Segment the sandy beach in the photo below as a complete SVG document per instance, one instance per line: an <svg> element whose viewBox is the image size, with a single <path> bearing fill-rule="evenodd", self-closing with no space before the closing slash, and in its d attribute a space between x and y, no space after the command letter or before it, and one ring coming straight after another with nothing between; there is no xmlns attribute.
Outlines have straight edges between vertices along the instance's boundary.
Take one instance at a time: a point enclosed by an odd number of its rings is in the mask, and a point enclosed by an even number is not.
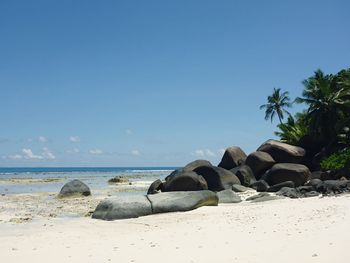
<svg viewBox="0 0 350 263"><path fill-rule="evenodd" d="M244 202L237 204L221 204L217 207L204 207L188 212L170 213L147 216L134 219L107 221L91 219L88 213L99 200L95 198L76 198L60 201L65 203L60 214L52 216L50 206L58 206L57 200L52 203L43 204L30 208L30 200L40 204L40 197L27 197L27 201L21 203L19 199L25 197L19 196L6 197L8 202L3 202L0 217L0 253L4 262L41 262L45 260L53 262L220 262L327 262L340 260L344 261L347 257L346 249L350 239L348 234L350 230L350 194L333 197L318 197L298 199L285 199L268 201L260 203ZM4 207L10 208L11 203L17 206L5 211ZM25 220L26 212L29 219ZM10 218L23 218L15 220Z"/></svg>

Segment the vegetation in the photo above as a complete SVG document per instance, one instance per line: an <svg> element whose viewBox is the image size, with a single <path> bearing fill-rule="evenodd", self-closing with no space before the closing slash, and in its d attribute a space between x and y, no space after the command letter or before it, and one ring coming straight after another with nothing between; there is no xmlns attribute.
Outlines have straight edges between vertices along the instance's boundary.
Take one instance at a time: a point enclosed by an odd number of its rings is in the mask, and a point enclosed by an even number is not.
<svg viewBox="0 0 350 263"><path fill-rule="evenodd" d="M313 76L310 77L302 82L304 88L302 92L302 96L295 99L293 103L303 104L307 107L305 111L292 116L284 109L292 105L288 96L288 92L280 93L280 89L274 89L273 94L267 98L268 103L260 107L260 109L266 109L265 114L265 120L272 119L276 113L281 123L276 126L280 129L274 133L283 141L290 144L303 146L304 138L316 142L320 149L324 148L324 152L327 157L322 161L322 168L327 169L339 169L349 162L350 156L350 68L342 70L336 74L326 74L319 70L315 71ZM282 122L283 118L283 113L288 113L289 116L286 122Z"/></svg>
<svg viewBox="0 0 350 263"><path fill-rule="evenodd" d="M332 154L328 157L321 161L321 165L322 169L327 170L340 170L344 168L349 168L350 162L350 149L346 149Z"/></svg>
<svg viewBox="0 0 350 263"><path fill-rule="evenodd" d="M291 114L284 108L288 108L292 105L290 102L289 93L284 91L281 95L281 89L279 88L274 88L272 96L268 96L268 100L267 98L268 103L260 106L260 109L265 109L265 120L271 119L271 123L276 113L278 117L281 125L284 117L284 113L285 113L289 115Z"/></svg>

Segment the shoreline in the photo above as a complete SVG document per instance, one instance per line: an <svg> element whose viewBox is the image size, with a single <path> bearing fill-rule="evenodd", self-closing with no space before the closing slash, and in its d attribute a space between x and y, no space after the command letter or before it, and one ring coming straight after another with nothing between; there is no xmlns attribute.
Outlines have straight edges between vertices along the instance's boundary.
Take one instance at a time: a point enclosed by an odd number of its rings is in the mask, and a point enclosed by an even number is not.
<svg viewBox="0 0 350 263"><path fill-rule="evenodd" d="M217 207L202 207L192 211L160 214L131 219L111 221L95 220L87 217L55 218L41 218L21 224L0 222L0 251L5 262L33 262L47 258L52 262L144 262L165 260L169 262L211 262L215 261L226 262L282 262L326 262L346 259L346 249L350 238L347 234L350 230L350 194L344 194L340 196L328 197L316 197L297 199L281 199L259 203L243 202L236 204L221 204Z"/></svg>

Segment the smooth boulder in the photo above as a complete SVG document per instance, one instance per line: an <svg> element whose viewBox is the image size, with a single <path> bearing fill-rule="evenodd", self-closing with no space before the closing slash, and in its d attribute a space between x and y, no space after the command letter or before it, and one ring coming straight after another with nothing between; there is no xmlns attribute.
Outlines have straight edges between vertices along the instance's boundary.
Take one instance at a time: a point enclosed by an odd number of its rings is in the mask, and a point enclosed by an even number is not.
<svg viewBox="0 0 350 263"><path fill-rule="evenodd" d="M79 180L75 179L75 180L70 181L65 184L60 191L59 196L59 197L64 198L62 197L81 196L87 196L91 195L91 191L89 187L86 184Z"/></svg>
<svg viewBox="0 0 350 263"><path fill-rule="evenodd" d="M266 181L270 184L268 185L273 185L288 181L290 181L294 182L295 186L297 187L305 184L310 178L311 174L309 170L306 166L300 164L282 163L278 163L273 166L266 174Z"/></svg>
<svg viewBox="0 0 350 263"><path fill-rule="evenodd" d="M194 170L194 172L200 175L204 178L207 183L208 187L209 190L214 191L221 191L227 189L232 189L232 185L236 184L240 184L240 181L237 176L233 173L225 169L219 167L211 166L200 166Z"/></svg>
<svg viewBox="0 0 350 263"><path fill-rule="evenodd" d="M235 192L245 192L249 190L253 190L252 188L246 187L238 184L234 184L232 187L232 190Z"/></svg>
<svg viewBox="0 0 350 263"><path fill-rule="evenodd" d="M234 168L230 170L232 172L238 177L240 181L243 186L249 186L253 183L256 182L256 179L250 167L246 165L241 165L239 166Z"/></svg>
<svg viewBox="0 0 350 263"><path fill-rule="evenodd" d="M173 176L167 179L163 185L163 189L162 190L163 192L182 191L192 191L207 190L208 186L206 181L202 176L197 174L197 173L190 171L191 172L182 171L177 173Z"/></svg>
<svg viewBox="0 0 350 263"><path fill-rule="evenodd" d="M147 196L151 204L153 213L164 213L168 212L189 211L197 208L203 206L218 206L218 196L214 192L206 190L201 191L174 192L161 193L156 195L149 195Z"/></svg>
<svg viewBox="0 0 350 263"><path fill-rule="evenodd" d="M109 220L124 219L131 218L135 218L152 214L152 207L150 202L146 196L140 196L135 196L121 197L109 199L104 200L99 203L93 213L92 218L96 219Z"/></svg>
<svg viewBox="0 0 350 263"><path fill-rule="evenodd" d="M162 192L163 186L163 182L159 179L158 179L152 183L149 188L147 192L147 194L156 194L160 192L161 190Z"/></svg>
<svg viewBox="0 0 350 263"><path fill-rule="evenodd" d="M266 152L259 151L251 153L247 157L245 163L247 165L250 167L256 179L260 179L261 175L266 171L272 167L276 162L272 157L271 155Z"/></svg>
<svg viewBox="0 0 350 263"><path fill-rule="evenodd" d="M183 167L183 170L186 171L192 171L197 168L201 166L208 165L208 166L212 166L212 165L209 161L205 160L203 160L199 159L201 160L196 160L187 164L187 165Z"/></svg>
<svg viewBox="0 0 350 263"><path fill-rule="evenodd" d="M236 146L234 146L227 148L225 151L221 161L218 166L219 167L229 170L238 166L242 164L244 164L245 161L247 156L246 155L241 148Z"/></svg>
<svg viewBox="0 0 350 263"><path fill-rule="evenodd" d="M260 146L257 150L258 151L266 152L271 155L274 160L278 163L300 163L302 162L305 155L305 151L303 148L291 145L274 140L268 140Z"/></svg>
<svg viewBox="0 0 350 263"><path fill-rule="evenodd" d="M255 182L250 186L258 192L266 192L269 188L270 187L268 183L267 182L263 180L260 180Z"/></svg>
<svg viewBox="0 0 350 263"><path fill-rule="evenodd" d="M242 201L242 200L239 195L234 192L233 190L227 189L222 191L217 192L217 195L219 199L219 203L238 203Z"/></svg>

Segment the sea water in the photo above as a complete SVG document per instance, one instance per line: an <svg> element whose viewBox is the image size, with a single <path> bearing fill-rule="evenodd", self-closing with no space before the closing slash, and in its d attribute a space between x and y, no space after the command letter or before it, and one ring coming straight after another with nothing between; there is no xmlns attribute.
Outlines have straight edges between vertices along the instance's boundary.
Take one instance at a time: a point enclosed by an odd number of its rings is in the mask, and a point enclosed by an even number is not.
<svg viewBox="0 0 350 263"><path fill-rule="evenodd" d="M132 191L139 192L144 192L153 181L157 179L163 179L173 171L177 167L86 167L82 168L78 167L49 168L0 168L0 195L37 193L44 192L54 192L58 193L64 184L70 180L75 179L79 179L89 186L92 191L100 190L111 186L108 182L108 180L116 176L126 176L129 180L129 184L121 184L118 188L118 192L128 192Z"/></svg>

